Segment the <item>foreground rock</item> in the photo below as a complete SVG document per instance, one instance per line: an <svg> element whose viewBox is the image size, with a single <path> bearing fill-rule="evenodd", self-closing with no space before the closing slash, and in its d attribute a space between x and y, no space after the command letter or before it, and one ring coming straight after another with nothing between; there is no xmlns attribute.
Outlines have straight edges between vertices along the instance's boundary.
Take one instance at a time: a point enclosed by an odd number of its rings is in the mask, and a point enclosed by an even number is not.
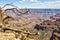
<svg viewBox="0 0 60 40"><path fill-rule="evenodd" d="M15 39L15 34L13 33L8 33L0 32L0 40L15 40L16 38Z"/></svg>

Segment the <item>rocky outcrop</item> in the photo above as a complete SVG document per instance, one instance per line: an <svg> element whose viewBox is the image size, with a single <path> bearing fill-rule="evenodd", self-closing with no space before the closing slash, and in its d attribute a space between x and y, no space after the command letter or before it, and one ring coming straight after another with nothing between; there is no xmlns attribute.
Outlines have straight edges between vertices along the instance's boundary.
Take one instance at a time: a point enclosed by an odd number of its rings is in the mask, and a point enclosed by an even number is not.
<svg viewBox="0 0 60 40"><path fill-rule="evenodd" d="M51 37L50 40L60 40L60 29L56 30L56 28L53 32Z"/></svg>
<svg viewBox="0 0 60 40"><path fill-rule="evenodd" d="M54 20L60 19L60 13L57 13L56 15L49 17Z"/></svg>

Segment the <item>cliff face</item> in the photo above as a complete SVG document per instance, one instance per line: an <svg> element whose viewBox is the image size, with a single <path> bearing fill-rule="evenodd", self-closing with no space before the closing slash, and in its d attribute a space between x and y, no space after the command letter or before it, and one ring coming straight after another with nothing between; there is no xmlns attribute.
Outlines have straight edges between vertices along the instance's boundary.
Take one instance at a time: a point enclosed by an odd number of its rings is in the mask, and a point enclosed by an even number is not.
<svg viewBox="0 0 60 40"><path fill-rule="evenodd" d="M15 19L16 18L6 14L5 12L2 12L4 10L0 9L0 13L1 15L0 15L0 19L1 20L0 23L2 23L2 25L0 25L0 40L35 40L33 36L33 39L29 38L29 37L27 37L28 35L35 35L35 33L30 33L29 31L23 30L24 29L23 26L26 28L25 26L27 26L28 23L30 23L25 21L29 21L29 19L26 19L26 17L25 18L23 16L22 18L21 21L19 19ZM23 29L20 28L22 27ZM24 20L22 21L22 20ZM24 26L24 25L26 25ZM34 22L33 23L34 23ZM22 25L22 26L21 25Z"/></svg>
<svg viewBox="0 0 60 40"><path fill-rule="evenodd" d="M23 10L22 9L21 10L19 9L20 10L16 9L16 8L8 9L3 12L2 12L3 10L0 10L0 14L2 14L2 15L0 15L0 19L1 20L0 23L3 23L3 26L0 26L0 37L2 38L0 40L50 40L50 38L52 36L52 32L55 35L53 32L55 29L59 29L59 26L60 26L60 22L59 22L60 20L57 18L60 17L60 15L58 14L52 17L52 18L46 17L38 14L35 14L33 15L33 14L30 14L28 10ZM54 22L53 20L55 20ZM57 17L55 18L55 17ZM36 29L38 29L36 30ZM2 16L3 15L3 16ZM3 19L2 18L3 18ZM54 19L53 18L54 18ZM1 19L2 19L2 20ZM57 19L57 20L56 20ZM58 34L58 33L57 34Z"/></svg>

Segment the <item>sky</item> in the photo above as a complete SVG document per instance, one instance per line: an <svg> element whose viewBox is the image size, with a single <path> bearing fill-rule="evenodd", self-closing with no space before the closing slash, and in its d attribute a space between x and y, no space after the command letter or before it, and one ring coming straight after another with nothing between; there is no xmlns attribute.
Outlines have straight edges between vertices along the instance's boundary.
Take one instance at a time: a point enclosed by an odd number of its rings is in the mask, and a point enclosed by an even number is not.
<svg viewBox="0 0 60 40"><path fill-rule="evenodd" d="M1 7L6 4L11 4L16 6L20 8L31 8L44 9L60 9L60 0L0 0L0 7ZM5 7L8 8L12 6L10 6Z"/></svg>

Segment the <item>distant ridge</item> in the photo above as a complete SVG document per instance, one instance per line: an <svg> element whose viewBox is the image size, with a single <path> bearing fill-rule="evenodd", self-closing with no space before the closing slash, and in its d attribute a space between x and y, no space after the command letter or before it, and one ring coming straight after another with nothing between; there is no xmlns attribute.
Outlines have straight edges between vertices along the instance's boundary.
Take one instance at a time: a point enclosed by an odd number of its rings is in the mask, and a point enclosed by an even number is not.
<svg viewBox="0 0 60 40"><path fill-rule="evenodd" d="M37 14L45 16L50 16L48 17L58 14L56 13L60 13L60 9L29 9L29 14L33 14L33 15ZM16 14L20 15L19 14L21 13L17 12L16 8L12 8L14 11L15 9ZM25 9L19 9L18 11L19 11L23 12L27 10ZM6 10L7 10L7 9L6 8ZM10 9L10 11L11 11L11 10Z"/></svg>

